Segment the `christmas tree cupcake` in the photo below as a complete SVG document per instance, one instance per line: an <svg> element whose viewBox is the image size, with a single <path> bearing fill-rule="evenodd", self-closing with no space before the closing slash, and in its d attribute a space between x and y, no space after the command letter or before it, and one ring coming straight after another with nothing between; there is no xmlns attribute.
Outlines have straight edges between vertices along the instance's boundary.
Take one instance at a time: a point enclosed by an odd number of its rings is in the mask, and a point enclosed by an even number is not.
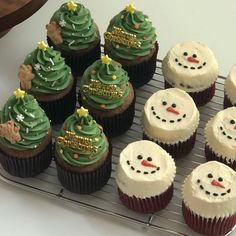
<svg viewBox="0 0 236 236"><path fill-rule="evenodd" d="M49 118L53 124L62 123L69 115L73 114L75 108L76 102L76 84L73 79L70 67L65 64L64 60L59 52L50 47L42 41L38 42L38 46L36 49L26 56L24 63L20 66L18 76L20 80L20 84L21 88L34 96L46 113Z"/></svg>
<svg viewBox="0 0 236 236"><path fill-rule="evenodd" d="M46 115L33 96L26 94L24 90L17 89L14 93L14 95L9 98L0 113L0 149L1 153L0 157L0 161L4 169L11 174L20 177L31 177L38 174L48 167L51 161L52 155L51 148L52 150L51 139L51 130L49 120Z"/></svg>
<svg viewBox="0 0 236 236"><path fill-rule="evenodd" d="M119 135L127 131L132 124L134 115L135 101L135 96L134 91L132 86L129 82L129 78L126 71L123 70L120 64L105 55L91 65L85 72L81 80L80 89L80 95L79 93L80 102L84 107L88 108L91 114L98 123L102 125L106 134L110 137Z"/></svg>
<svg viewBox="0 0 236 236"><path fill-rule="evenodd" d="M156 67L156 60L158 49L157 38L156 34L155 29L152 24L147 15L140 11L135 8L133 4L129 4L120 13L113 17L104 35L105 41L105 52L111 57L117 61L122 64L123 68L127 71L130 78L130 81L134 87L138 87L143 85L149 82L152 78L154 74Z"/></svg>
<svg viewBox="0 0 236 236"><path fill-rule="evenodd" d="M72 115L67 118L64 123L61 130L58 135L55 142L55 159L58 173L58 177L62 185L69 190L73 192L84 194L90 193L98 190L106 184L111 174L111 160L112 150L111 146L103 132L102 127L96 123L96 122L88 112L88 110L81 107Z"/></svg>
<svg viewBox="0 0 236 236"><path fill-rule="evenodd" d="M81 4L70 1L71 2L64 3L53 15L50 20L50 23L46 25L47 30L48 42L57 50L61 51L62 55L66 58L66 63L70 66L75 77L81 76L86 68L96 60L100 58L100 36L98 28L94 21L91 17L90 11L86 7Z"/></svg>

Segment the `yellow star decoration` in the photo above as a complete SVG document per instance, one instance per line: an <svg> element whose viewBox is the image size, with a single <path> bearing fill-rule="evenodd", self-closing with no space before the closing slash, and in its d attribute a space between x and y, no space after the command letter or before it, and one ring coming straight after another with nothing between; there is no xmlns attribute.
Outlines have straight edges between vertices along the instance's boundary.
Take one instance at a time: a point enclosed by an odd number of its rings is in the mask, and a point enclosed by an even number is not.
<svg viewBox="0 0 236 236"><path fill-rule="evenodd" d="M108 57L110 56L106 55L101 57L102 64L105 64L109 65L111 63L112 59Z"/></svg>
<svg viewBox="0 0 236 236"><path fill-rule="evenodd" d="M44 51L48 48L48 46L44 41L40 41L39 43L38 41L38 48Z"/></svg>
<svg viewBox="0 0 236 236"><path fill-rule="evenodd" d="M79 116L80 117L87 117L88 113L88 109L83 108L85 107L79 107L81 108L77 109L77 113Z"/></svg>
<svg viewBox="0 0 236 236"><path fill-rule="evenodd" d="M73 1L71 1L67 3L68 10L73 11L75 11L76 10L78 5Z"/></svg>
<svg viewBox="0 0 236 236"><path fill-rule="evenodd" d="M16 99L19 99L24 97L25 95L25 91L24 91L19 88L16 90L15 90L13 94L15 95Z"/></svg>
<svg viewBox="0 0 236 236"><path fill-rule="evenodd" d="M134 13L136 9L133 4L130 4L126 6L126 11L132 14Z"/></svg>

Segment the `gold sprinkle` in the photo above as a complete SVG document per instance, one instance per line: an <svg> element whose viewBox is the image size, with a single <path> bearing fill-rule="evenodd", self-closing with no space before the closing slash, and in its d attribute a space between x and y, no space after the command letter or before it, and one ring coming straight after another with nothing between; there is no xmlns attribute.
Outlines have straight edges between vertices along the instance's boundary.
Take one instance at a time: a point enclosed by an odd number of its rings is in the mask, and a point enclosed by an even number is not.
<svg viewBox="0 0 236 236"><path fill-rule="evenodd" d="M116 80L117 78L116 74L115 76L114 74L112 77L113 80Z"/></svg>
<svg viewBox="0 0 236 236"><path fill-rule="evenodd" d="M117 43L115 47L118 48L121 46L118 44Z"/></svg>

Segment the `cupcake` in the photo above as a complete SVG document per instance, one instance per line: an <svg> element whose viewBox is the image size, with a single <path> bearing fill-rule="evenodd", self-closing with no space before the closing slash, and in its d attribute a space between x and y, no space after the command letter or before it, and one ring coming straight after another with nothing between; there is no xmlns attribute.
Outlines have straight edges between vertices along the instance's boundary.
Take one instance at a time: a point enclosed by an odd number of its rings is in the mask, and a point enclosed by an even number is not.
<svg viewBox="0 0 236 236"><path fill-rule="evenodd" d="M236 187L235 182L236 176L236 172L231 169L227 166L221 163L215 161L211 161L200 165L192 171L192 172L185 180L182 191L183 197L182 208L184 219L189 227L199 233L205 235L214 236L225 235L232 230L236 223Z"/></svg>
<svg viewBox="0 0 236 236"><path fill-rule="evenodd" d="M128 130L132 124L135 111L135 96L134 91L132 86L129 82L129 78L126 71L123 70L120 64L115 61L111 59L106 55L101 57L101 60L98 60L91 65L91 66L87 68L81 80L80 87L79 102L90 111L90 113L98 123L102 125L104 129L104 131L109 137L113 137L121 134Z"/></svg>
<svg viewBox="0 0 236 236"><path fill-rule="evenodd" d="M236 172L236 107L232 107L226 109L219 112L211 119L207 122L205 129L205 142L206 140L205 149L205 154L207 161L215 160L223 163L234 169Z"/></svg>
<svg viewBox="0 0 236 236"><path fill-rule="evenodd" d="M73 80L70 67L65 64L64 60L61 56L59 52L50 47L42 41L38 42L38 46L36 49L26 56L24 63L20 66L18 76L20 80L20 84L21 88L34 96L46 113L49 118L52 122L52 124L62 123L69 115L73 114L75 108L76 102L76 84Z"/></svg>
<svg viewBox="0 0 236 236"><path fill-rule="evenodd" d="M158 145L150 141L143 140L131 143L121 152L117 168L117 173L116 180L118 187L118 191L121 202L127 207L140 213L153 213L165 208L172 198L173 194L173 184L176 172L175 162L167 152Z"/></svg>
<svg viewBox="0 0 236 236"><path fill-rule="evenodd" d="M156 59L158 50L157 37L153 26L147 15L142 12L137 10L132 4L130 4L112 19L104 35L105 41L105 52L112 58L122 64L123 68L127 71L130 78L130 81L134 87L139 87L149 82L152 78L154 74L156 67Z"/></svg>
<svg viewBox="0 0 236 236"><path fill-rule="evenodd" d="M54 47L54 48L62 53L62 56L66 58L66 63L71 67L73 75L77 77L82 75L85 69L95 61L100 58L100 36L98 28L94 21L91 17L90 11L86 7L81 4L71 1L64 4L54 13L46 27L47 31L48 43Z"/></svg>
<svg viewBox="0 0 236 236"><path fill-rule="evenodd" d="M236 92L235 94L236 88L236 65L233 65L231 69L228 76L227 77L225 81L224 90L224 108L230 107L232 106L236 106Z"/></svg>
<svg viewBox="0 0 236 236"><path fill-rule="evenodd" d="M165 88L176 87L188 92L193 99L197 106L201 106L205 104L211 100L214 95L215 91L215 82L217 78L218 74L218 65L214 55L212 51L205 45L203 43L191 41L188 41L177 44L171 48L165 57L163 61L162 67L162 71L165 79Z"/></svg>
<svg viewBox="0 0 236 236"><path fill-rule="evenodd" d="M111 173L111 162L112 150L111 145L104 134L101 126L97 124L95 120L93 120L92 116L88 114L88 110L81 107L72 115L67 118L64 123L55 141L55 150L54 154L58 173L58 177L62 185L67 189L73 192L84 194L91 193L100 189L107 183Z"/></svg>
<svg viewBox="0 0 236 236"><path fill-rule="evenodd" d="M195 143L196 132L199 122L199 112L194 102L190 96L184 91L177 88L171 88L164 90L160 90L152 95L147 101L144 107L142 115L143 138L154 141L162 147L176 159L185 155L189 153L193 147Z"/></svg>
<svg viewBox="0 0 236 236"><path fill-rule="evenodd" d="M14 93L14 95L9 98L0 113L0 162L5 170L12 175L20 177L32 177L44 171L50 164L52 157L51 130L49 119L32 95L26 94L24 90L17 89Z"/></svg>

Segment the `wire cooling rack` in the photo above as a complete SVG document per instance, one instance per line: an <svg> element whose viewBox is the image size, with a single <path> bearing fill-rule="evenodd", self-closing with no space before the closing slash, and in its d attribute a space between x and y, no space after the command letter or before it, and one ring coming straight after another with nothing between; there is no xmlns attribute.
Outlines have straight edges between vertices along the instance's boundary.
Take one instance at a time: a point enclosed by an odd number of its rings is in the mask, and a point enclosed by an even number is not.
<svg viewBox="0 0 236 236"><path fill-rule="evenodd" d="M132 221L157 231L157 235L173 236L177 235L182 236L195 236L200 235L191 231L185 223L182 215L181 202L182 204L181 193L181 186L185 177L196 167L201 163L205 163L204 150L204 141L203 132L206 122L219 111L223 109L223 97L224 77L219 76L216 83L216 92L214 97L207 105L199 108L201 114L199 128L198 127L196 142L194 148L188 156L176 161L177 172L174 184L174 195L168 206L160 212L153 214L138 214L126 208L119 200L115 178L115 172L120 152L126 145L134 141L142 139L142 131L140 125L140 118L142 109L144 104L151 95L156 91L164 88L164 80L161 69L162 60L157 60L156 72L152 80L146 85L136 90L136 100L134 121L132 127L123 135L112 139L113 151L112 172L111 177L106 185L101 190L89 195L81 195L72 193L62 187L58 179L54 161L53 161L48 169L43 173L33 178L19 178L9 175L0 165L0 180L19 187L49 196L57 198L63 201L87 208L126 220ZM55 126L53 129L53 137L55 137L61 126Z"/></svg>

